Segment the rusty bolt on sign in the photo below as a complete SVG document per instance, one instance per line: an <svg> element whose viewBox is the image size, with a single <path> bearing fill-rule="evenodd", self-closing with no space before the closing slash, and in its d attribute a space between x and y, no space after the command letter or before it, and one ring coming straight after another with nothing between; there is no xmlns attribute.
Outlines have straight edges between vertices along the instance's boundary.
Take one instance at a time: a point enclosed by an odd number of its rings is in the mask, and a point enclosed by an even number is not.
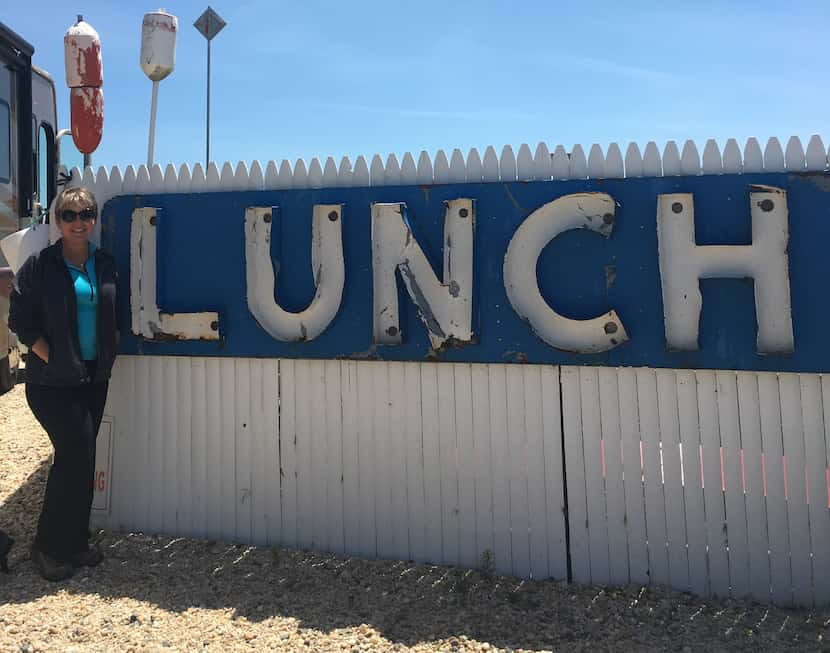
<svg viewBox="0 0 830 653"><path fill-rule="evenodd" d="M270 223L272 219L272 217L271 213L266 213L263 215L263 219L265 223Z"/></svg>
<svg viewBox="0 0 830 653"><path fill-rule="evenodd" d="M765 199L760 202L760 208L765 212L771 212L774 207L774 202L769 199Z"/></svg>
<svg viewBox="0 0 830 653"><path fill-rule="evenodd" d="M468 211L466 208L463 208L459 210L459 215L461 218L465 218L468 217L469 212Z"/></svg>
<svg viewBox="0 0 830 653"><path fill-rule="evenodd" d="M338 213L335 211L331 211L328 215L329 220L333 222L338 220Z"/></svg>
<svg viewBox="0 0 830 653"><path fill-rule="evenodd" d="M683 210L683 205L679 202L674 202L672 205L672 211L676 214L680 214Z"/></svg>

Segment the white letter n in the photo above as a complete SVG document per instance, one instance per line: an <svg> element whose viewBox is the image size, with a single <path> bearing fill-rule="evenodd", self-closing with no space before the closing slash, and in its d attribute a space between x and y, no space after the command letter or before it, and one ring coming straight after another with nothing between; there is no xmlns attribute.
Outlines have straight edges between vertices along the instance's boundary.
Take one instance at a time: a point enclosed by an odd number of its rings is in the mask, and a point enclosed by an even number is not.
<svg viewBox="0 0 830 653"><path fill-rule="evenodd" d="M375 343L396 344L402 341L399 319L396 269L400 272L410 296L417 307L419 316L427 329L432 348L436 350L452 339L463 342L471 341L474 225L473 201L469 199L459 199L446 202L443 247L444 254L443 281L439 281L405 219L406 205L402 203L372 203L373 301L373 339Z"/></svg>

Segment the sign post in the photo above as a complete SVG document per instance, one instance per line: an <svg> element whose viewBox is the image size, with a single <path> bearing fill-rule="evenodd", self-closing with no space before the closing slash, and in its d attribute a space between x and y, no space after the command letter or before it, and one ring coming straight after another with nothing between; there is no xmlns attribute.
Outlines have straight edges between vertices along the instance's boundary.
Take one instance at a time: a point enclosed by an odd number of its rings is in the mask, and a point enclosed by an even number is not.
<svg viewBox="0 0 830 653"><path fill-rule="evenodd" d="M211 59L210 50L211 40L226 26L226 22L209 6L198 19L194 23L194 27L207 39L207 90L206 113L206 154L205 163L206 169L210 161L210 63Z"/></svg>

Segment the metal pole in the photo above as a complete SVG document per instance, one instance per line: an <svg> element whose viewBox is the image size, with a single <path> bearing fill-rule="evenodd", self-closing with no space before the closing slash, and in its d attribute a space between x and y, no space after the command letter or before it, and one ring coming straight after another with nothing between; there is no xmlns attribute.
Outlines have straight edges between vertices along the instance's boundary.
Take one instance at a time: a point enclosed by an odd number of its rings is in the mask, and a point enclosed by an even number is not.
<svg viewBox="0 0 830 653"><path fill-rule="evenodd" d="M210 162L210 63L211 59L210 52L210 39L207 42L207 91L206 114L206 156L205 173Z"/></svg>
<svg viewBox="0 0 830 653"><path fill-rule="evenodd" d="M148 146L147 165L148 169L152 167L154 155L154 138L156 115L157 107L158 81L154 81L152 87L152 94L151 109Z"/></svg>

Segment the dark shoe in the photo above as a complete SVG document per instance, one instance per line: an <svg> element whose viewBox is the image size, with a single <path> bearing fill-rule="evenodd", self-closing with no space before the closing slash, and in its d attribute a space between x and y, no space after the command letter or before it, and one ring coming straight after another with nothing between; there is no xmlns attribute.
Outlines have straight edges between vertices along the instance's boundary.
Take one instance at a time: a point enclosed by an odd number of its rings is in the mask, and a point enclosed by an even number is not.
<svg viewBox="0 0 830 653"><path fill-rule="evenodd" d="M95 567L103 561L104 557L103 553L97 544L89 548L87 551L73 555L71 559L71 562L74 567Z"/></svg>
<svg viewBox="0 0 830 653"><path fill-rule="evenodd" d="M14 539L9 536L4 532L0 530L0 568L4 573L9 573L7 556L11 548L14 543Z"/></svg>
<svg viewBox="0 0 830 653"><path fill-rule="evenodd" d="M31 559L35 567L43 578L50 581L59 581L67 579L74 574L74 569L71 564L59 561L38 550L33 548L31 551Z"/></svg>

